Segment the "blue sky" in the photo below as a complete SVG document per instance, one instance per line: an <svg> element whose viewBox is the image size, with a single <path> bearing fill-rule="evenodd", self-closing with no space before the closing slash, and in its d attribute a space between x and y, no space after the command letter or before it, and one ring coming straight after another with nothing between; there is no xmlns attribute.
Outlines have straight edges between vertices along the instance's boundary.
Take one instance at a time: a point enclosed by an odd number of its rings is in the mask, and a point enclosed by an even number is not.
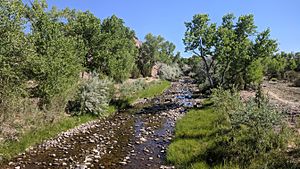
<svg viewBox="0 0 300 169"><path fill-rule="evenodd" d="M142 40L146 34L150 32L156 35L161 35L166 39L172 42L177 46L176 50L181 52L183 56L189 56L189 53L184 53L184 46L182 41L185 30L184 22L191 20L194 14L201 13L205 13L209 14L212 21L215 22L220 23L223 15L229 13L233 13L237 16L250 13L255 15L255 21L259 31L267 28L271 28L271 34L272 38L277 39L279 44L279 49L288 52L295 51L300 51L300 0L214 0L143 0L119 0L121 1L113 0L47 0L50 7L54 5L61 9L67 7L84 11L89 10L102 20L114 14L121 18L125 21L125 24L135 30L137 37Z"/></svg>

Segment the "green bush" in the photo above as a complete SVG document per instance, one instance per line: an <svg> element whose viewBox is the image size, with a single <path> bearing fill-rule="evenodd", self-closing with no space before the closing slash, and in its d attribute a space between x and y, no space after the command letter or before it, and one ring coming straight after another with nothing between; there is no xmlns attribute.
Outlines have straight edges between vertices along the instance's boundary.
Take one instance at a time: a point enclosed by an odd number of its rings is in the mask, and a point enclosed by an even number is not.
<svg viewBox="0 0 300 169"><path fill-rule="evenodd" d="M110 80L106 79L100 79L97 77L92 77L94 78L88 80L84 82L83 83L79 89L78 93L74 102L69 102L68 106L70 111L75 114L77 115L86 114L90 114L100 116L106 111L109 105L112 96L112 92L111 94L113 84Z"/></svg>
<svg viewBox="0 0 300 169"><path fill-rule="evenodd" d="M262 63L262 59L258 59L254 61L248 66L247 71L247 82L256 85L260 84L262 82L264 74L264 65Z"/></svg>
<svg viewBox="0 0 300 169"><path fill-rule="evenodd" d="M131 78L132 78L136 79L141 77L142 76L141 73L136 64L134 64L134 65L131 72Z"/></svg>
<svg viewBox="0 0 300 169"><path fill-rule="evenodd" d="M212 95L211 100L213 101L215 110L223 114L224 115L228 114L231 111L239 110L243 108L243 104L241 100L238 92L236 88L234 88L231 90L224 90L221 88L217 88L212 90Z"/></svg>
<svg viewBox="0 0 300 169"><path fill-rule="evenodd" d="M177 64L169 65L162 63L160 65L159 73L158 71L159 75L159 76L161 79L173 81L177 79L182 75L182 74L181 70Z"/></svg>
<svg viewBox="0 0 300 169"><path fill-rule="evenodd" d="M144 89L149 86L149 82L148 84L144 79L137 79L139 80L135 80L131 82L125 82L121 84L120 89L120 97L122 98L129 97L127 96L138 92L139 91Z"/></svg>
<svg viewBox="0 0 300 169"><path fill-rule="evenodd" d="M238 163L242 166L247 166L254 160L265 157L274 152L282 150L286 150L288 141L290 134L289 130L285 127L281 113L272 108L266 100L262 99L258 103L253 100L245 103L241 103L238 92L219 89L214 90L212 99L215 104L214 110L222 113L227 121L227 125L228 133L222 137L217 142L216 147L211 150L213 154L223 154L221 157L233 162ZM219 146L222 146L221 151L217 151ZM225 159L216 159L221 161ZM268 164L268 161L264 162Z"/></svg>

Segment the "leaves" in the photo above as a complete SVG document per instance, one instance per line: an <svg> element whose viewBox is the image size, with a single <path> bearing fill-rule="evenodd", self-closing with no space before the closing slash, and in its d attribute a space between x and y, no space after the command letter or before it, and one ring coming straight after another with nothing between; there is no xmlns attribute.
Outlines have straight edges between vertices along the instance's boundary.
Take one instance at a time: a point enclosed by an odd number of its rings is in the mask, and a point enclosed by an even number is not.
<svg viewBox="0 0 300 169"><path fill-rule="evenodd" d="M201 58L204 65L203 70L197 72L205 72L205 77L209 82L211 87L220 85L223 86L230 86L235 85L244 88L245 84L260 80L261 76L252 73L255 72L247 73L248 70L252 70L256 68L249 68L249 64L254 67L253 61L259 58L264 58L272 56L275 51L277 51L277 44L275 40L270 39L270 30L268 29L255 36L256 32L256 27L254 24L254 15L243 15L239 17L237 22L235 24L235 16L232 14L228 14L223 16L221 25L217 27L216 23L211 23L208 14L198 14L193 17L192 21L185 23L186 27L185 37L183 39L186 51L189 51ZM255 77L248 77L252 75Z"/></svg>

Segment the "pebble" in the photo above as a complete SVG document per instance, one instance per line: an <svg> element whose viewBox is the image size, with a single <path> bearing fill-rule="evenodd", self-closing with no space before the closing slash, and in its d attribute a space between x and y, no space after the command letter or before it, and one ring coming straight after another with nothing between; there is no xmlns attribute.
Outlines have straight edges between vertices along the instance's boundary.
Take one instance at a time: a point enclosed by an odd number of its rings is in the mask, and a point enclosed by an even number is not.
<svg viewBox="0 0 300 169"><path fill-rule="evenodd" d="M124 161L122 161L120 162L118 163L124 165L128 164Z"/></svg>
<svg viewBox="0 0 300 169"><path fill-rule="evenodd" d="M141 136L140 141L145 142L148 140L146 139L142 137Z"/></svg>

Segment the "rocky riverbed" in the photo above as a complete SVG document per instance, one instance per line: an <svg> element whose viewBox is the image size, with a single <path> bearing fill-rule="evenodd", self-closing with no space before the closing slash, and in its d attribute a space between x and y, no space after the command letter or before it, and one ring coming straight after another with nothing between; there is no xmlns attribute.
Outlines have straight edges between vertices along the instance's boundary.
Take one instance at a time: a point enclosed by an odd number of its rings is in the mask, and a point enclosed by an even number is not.
<svg viewBox="0 0 300 169"><path fill-rule="evenodd" d="M190 79L186 78L177 82L173 82L171 88L167 90L160 96L149 100L143 99L132 108L127 110L118 112L113 116L108 118L87 123L78 127L65 132L54 138L34 147L29 148L26 152L19 155L6 164L1 168L13 168L17 169L24 168L32 169L43 168L72 168L76 169L95 168L111 168L115 169L122 168L134 169L157 168L174 168L174 166L166 166L165 161L166 149L173 137L175 124L176 120L183 116L187 109L190 107L200 106L197 93L197 87L191 83Z"/></svg>

